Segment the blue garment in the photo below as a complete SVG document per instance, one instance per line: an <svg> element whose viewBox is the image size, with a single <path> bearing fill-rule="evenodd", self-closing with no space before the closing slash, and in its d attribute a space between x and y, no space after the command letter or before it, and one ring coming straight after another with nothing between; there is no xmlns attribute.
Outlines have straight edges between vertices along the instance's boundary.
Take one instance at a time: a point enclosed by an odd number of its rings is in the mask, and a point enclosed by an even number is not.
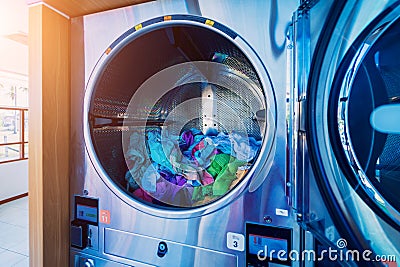
<svg viewBox="0 0 400 267"><path fill-rule="evenodd" d="M130 143L128 148L125 154L125 158L126 158L129 170L125 177L126 182L127 180L128 191L129 188L134 189L138 188L136 182L139 182L147 168L151 163L147 155L147 152L144 140L144 131L136 131L131 134L130 139Z"/></svg>
<svg viewBox="0 0 400 267"><path fill-rule="evenodd" d="M217 129L213 128L208 128L206 133L205 135L209 137L214 136L216 136L220 133Z"/></svg>
<svg viewBox="0 0 400 267"><path fill-rule="evenodd" d="M261 141L257 141L254 137L245 136L245 137L235 132L233 132L230 136L232 141L233 147L233 153L230 154L235 157L236 157L237 160L242 161L246 161L248 162L252 160L256 156L261 145Z"/></svg>
<svg viewBox="0 0 400 267"><path fill-rule="evenodd" d="M201 186L201 183L199 181L195 180L187 180L186 184L188 184L194 187Z"/></svg>
<svg viewBox="0 0 400 267"><path fill-rule="evenodd" d="M149 148L150 152L150 156L153 162L155 162L168 169L170 172L175 173L174 169L170 162L169 157L172 153L175 146L174 142L171 140L178 140L172 136L165 140L162 140L160 130L152 130L147 132L147 141Z"/></svg>
<svg viewBox="0 0 400 267"><path fill-rule="evenodd" d="M231 148L231 141L228 135L222 132L220 132L215 136L211 136L209 137L213 142L216 146L216 147L221 153L226 154L231 154L232 149Z"/></svg>
<svg viewBox="0 0 400 267"><path fill-rule="evenodd" d="M139 186L135 180L132 175L132 172L129 170L128 170L125 175L125 179L127 182L127 190L132 192L139 188Z"/></svg>
<svg viewBox="0 0 400 267"><path fill-rule="evenodd" d="M160 177L160 175L158 172L157 168L157 164L153 163L154 164L149 165L141 179L140 184L142 189L148 193L155 193L156 191L156 184Z"/></svg>
<svg viewBox="0 0 400 267"><path fill-rule="evenodd" d="M246 161L248 162L254 159L255 155L256 156L261 145L261 141L257 141L254 137L244 136L240 135L239 133L233 132L229 135L222 132L215 136L210 136L216 147L221 153L231 155L241 161Z"/></svg>

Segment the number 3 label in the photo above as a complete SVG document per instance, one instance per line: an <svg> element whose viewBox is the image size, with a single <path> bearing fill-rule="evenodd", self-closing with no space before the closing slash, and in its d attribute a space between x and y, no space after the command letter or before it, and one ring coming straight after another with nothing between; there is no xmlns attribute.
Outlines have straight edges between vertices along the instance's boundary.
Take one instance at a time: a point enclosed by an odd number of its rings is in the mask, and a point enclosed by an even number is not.
<svg viewBox="0 0 400 267"><path fill-rule="evenodd" d="M244 235L236 233L228 232L227 233L227 247L232 250L240 251L244 251L244 239L245 241Z"/></svg>

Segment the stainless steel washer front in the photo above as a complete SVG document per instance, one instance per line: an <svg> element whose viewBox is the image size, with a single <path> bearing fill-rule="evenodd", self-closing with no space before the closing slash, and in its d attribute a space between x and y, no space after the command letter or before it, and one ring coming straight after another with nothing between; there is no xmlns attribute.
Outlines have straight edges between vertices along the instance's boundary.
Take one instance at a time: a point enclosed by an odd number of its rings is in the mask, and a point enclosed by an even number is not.
<svg viewBox="0 0 400 267"><path fill-rule="evenodd" d="M80 86L72 86L73 109L72 140L74 147L71 194L98 199L98 207L89 207L90 212L98 208L98 247L71 248L72 255L88 255L111 262L131 266L137 263L160 266L246 266L246 246L250 237L246 235L246 224L263 224L259 227L248 227L253 231L270 227L264 233L274 233L273 228L285 229L276 233L285 233L282 243L291 248L299 234L291 233L298 231L289 203L290 191L286 173L286 70L285 37L292 13L297 7L296 0L284 5L273 1L241 2L235 6L228 1L198 1L198 10L188 1L158 1L73 19L74 40L83 40L83 51L76 45L72 47L73 55L83 54L85 64L72 71L74 85L87 84L84 92ZM261 28L266 29L271 22L270 33L256 30ZM270 20L265 20L265 10L270 13Z"/></svg>

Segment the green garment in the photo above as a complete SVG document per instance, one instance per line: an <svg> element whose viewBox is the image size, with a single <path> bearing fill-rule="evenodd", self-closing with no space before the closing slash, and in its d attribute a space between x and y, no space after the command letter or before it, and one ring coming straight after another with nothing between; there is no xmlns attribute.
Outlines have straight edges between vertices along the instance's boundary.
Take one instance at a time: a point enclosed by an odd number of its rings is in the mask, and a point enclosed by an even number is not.
<svg viewBox="0 0 400 267"><path fill-rule="evenodd" d="M213 184L207 184L209 185L194 187L194 188L192 196L192 200L195 202L202 200L206 197L204 196L212 196L212 188Z"/></svg>
<svg viewBox="0 0 400 267"><path fill-rule="evenodd" d="M240 161L233 157L230 157L230 161L224 166L218 174L213 184L213 195L216 196L222 196L228 191L231 184L237 177L236 178L236 173L239 167L244 165L247 163L244 161Z"/></svg>
<svg viewBox="0 0 400 267"><path fill-rule="evenodd" d="M244 165L248 162L238 160L230 155L226 154L216 154L212 159L211 164L207 170L207 172L215 178L214 183L205 186L195 187L193 192L192 199L194 201L198 201L204 199L205 196L222 196L228 191L231 184L236 178L236 173L239 167Z"/></svg>
<svg viewBox="0 0 400 267"><path fill-rule="evenodd" d="M216 178L224 167L228 164L231 159L231 156L227 154L217 154L212 158L211 165L208 167L207 172L215 178Z"/></svg>

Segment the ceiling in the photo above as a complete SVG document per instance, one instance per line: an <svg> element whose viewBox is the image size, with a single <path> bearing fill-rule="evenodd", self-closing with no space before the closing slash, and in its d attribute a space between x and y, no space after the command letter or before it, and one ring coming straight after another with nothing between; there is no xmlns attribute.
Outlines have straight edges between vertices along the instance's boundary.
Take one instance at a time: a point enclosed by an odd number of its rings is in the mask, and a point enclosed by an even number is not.
<svg viewBox="0 0 400 267"><path fill-rule="evenodd" d="M76 17L89 14L121 7L152 1L153 0L25 0L29 5L37 3L45 3L63 13L69 17Z"/></svg>
<svg viewBox="0 0 400 267"><path fill-rule="evenodd" d="M1 0L0 17L0 71L28 75L28 48L27 44L28 34L28 7L25 0Z"/></svg>

